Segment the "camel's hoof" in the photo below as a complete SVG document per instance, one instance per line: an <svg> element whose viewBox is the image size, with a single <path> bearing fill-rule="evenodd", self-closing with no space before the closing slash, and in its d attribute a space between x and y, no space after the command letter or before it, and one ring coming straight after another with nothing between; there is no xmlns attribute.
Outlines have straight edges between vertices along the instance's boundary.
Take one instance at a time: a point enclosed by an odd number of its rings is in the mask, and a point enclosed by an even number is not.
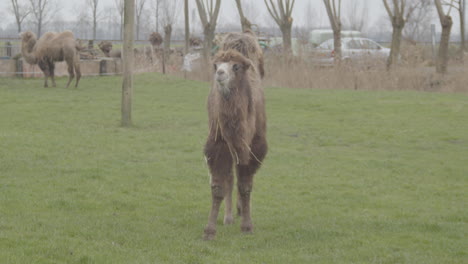
<svg viewBox="0 0 468 264"><path fill-rule="evenodd" d="M234 220L232 216L225 216L224 219L224 225L230 225L234 223Z"/></svg>
<svg viewBox="0 0 468 264"><path fill-rule="evenodd" d="M248 234L252 234L253 232L253 225L248 225L244 226L241 226L241 231L244 233Z"/></svg>
<svg viewBox="0 0 468 264"><path fill-rule="evenodd" d="M203 240L207 241L214 240L216 234L216 230L214 229L208 228L207 226L204 231Z"/></svg>

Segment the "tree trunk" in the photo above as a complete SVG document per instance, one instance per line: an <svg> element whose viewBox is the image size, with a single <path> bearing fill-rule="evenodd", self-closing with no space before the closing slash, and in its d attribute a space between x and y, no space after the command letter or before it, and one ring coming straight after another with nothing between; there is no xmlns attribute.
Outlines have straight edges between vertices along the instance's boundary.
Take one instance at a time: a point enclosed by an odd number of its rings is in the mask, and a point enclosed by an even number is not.
<svg viewBox="0 0 468 264"><path fill-rule="evenodd" d="M463 9L465 8L464 1L463 2L461 5L460 12L459 11L460 23L460 33L461 39L460 54L460 58L462 61L463 63L464 59L465 43L465 20L464 13Z"/></svg>
<svg viewBox="0 0 468 264"><path fill-rule="evenodd" d="M94 15L93 22L93 38L94 42L96 40L97 28L97 20L96 15Z"/></svg>
<svg viewBox="0 0 468 264"><path fill-rule="evenodd" d="M333 30L334 40L334 61L336 64L340 64L341 62L342 55L341 42L341 25L335 30Z"/></svg>
<svg viewBox="0 0 468 264"><path fill-rule="evenodd" d="M138 16L137 20L136 31L136 40L139 40L140 38L140 33L139 35L140 31L140 19Z"/></svg>
<svg viewBox="0 0 468 264"><path fill-rule="evenodd" d="M185 0L184 8L185 24L185 54L188 54L189 48L190 29L189 26L189 11L188 0Z"/></svg>
<svg viewBox="0 0 468 264"><path fill-rule="evenodd" d="M243 32L245 32L247 29L251 29L251 24L250 22L244 15L241 3L241 0L236 0L236 3L238 11L240 18L241 25L242 31Z"/></svg>
<svg viewBox="0 0 468 264"><path fill-rule="evenodd" d="M121 122L122 126L127 127L132 125L132 120L131 116L132 112L133 81L133 60L134 54L133 50L134 34L134 15L135 11L134 9L135 1L124 1L125 8L124 15L124 31L123 56L123 72L122 95L122 106L121 108L122 118Z"/></svg>
<svg viewBox="0 0 468 264"><path fill-rule="evenodd" d="M280 29L282 33L283 43L283 50L284 54L289 55L293 54L292 53L292 23L286 23L288 24L283 24Z"/></svg>
<svg viewBox="0 0 468 264"><path fill-rule="evenodd" d="M436 66L436 70L438 74L439 73L443 74L447 73L448 61L449 57L448 56L448 52L450 35L452 24L453 24L452 19L450 16L446 15L442 20L442 33L441 38L438 55Z"/></svg>
<svg viewBox="0 0 468 264"><path fill-rule="evenodd" d="M172 26L173 25L169 24L164 27L164 48L165 54L169 54L170 52L171 35L172 33Z"/></svg>
<svg viewBox="0 0 468 264"><path fill-rule="evenodd" d="M40 17L37 22L38 22L38 26L37 37L39 39L41 35L42 27L42 18Z"/></svg>
<svg viewBox="0 0 468 264"><path fill-rule="evenodd" d="M209 25L211 24L207 24L204 31L204 37L203 48L204 46L203 52L205 63L208 63L205 65L208 65L209 59L210 57L213 44L214 36L214 29Z"/></svg>
<svg viewBox="0 0 468 264"><path fill-rule="evenodd" d="M395 17L391 19L394 21L392 22L393 30L392 36L391 49L390 54L387 60L387 70L390 70L398 61L398 60L400 53L401 41L402 37L402 33L405 23L405 22L402 16L398 18Z"/></svg>

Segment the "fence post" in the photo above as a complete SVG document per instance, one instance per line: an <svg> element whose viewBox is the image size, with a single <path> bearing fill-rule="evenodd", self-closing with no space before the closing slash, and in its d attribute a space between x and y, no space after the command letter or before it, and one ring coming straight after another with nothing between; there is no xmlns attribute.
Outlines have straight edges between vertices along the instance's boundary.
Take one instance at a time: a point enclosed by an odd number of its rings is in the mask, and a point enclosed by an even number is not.
<svg viewBox="0 0 468 264"><path fill-rule="evenodd" d="M23 74L23 60L22 58L18 58L17 60L16 58L16 77L24 77Z"/></svg>
<svg viewBox="0 0 468 264"><path fill-rule="evenodd" d="M6 56L11 57L12 57L12 46L11 42L7 41L9 42L6 42Z"/></svg>

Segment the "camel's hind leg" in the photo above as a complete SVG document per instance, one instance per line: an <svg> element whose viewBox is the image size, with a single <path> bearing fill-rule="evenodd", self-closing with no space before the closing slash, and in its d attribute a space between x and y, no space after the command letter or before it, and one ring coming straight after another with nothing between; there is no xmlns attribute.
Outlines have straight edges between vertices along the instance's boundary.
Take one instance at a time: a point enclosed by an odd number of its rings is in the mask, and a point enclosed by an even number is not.
<svg viewBox="0 0 468 264"><path fill-rule="evenodd" d="M66 88L68 88L75 75L74 72L74 64L72 60L71 59L67 59L66 62L68 66L69 79L67 83Z"/></svg>
<svg viewBox="0 0 468 264"><path fill-rule="evenodd" d="M76 56L74 66L75 66L76 78L75 88L77 88L81 77L81 72L80 67L79 56Z"/></svg>
<svg viewBox="0 0 468 264"><path fill-rule="evenodd" d="M226 188L226 183L229 177L232 176L232 165L233 163L232 158L226 143L221 141L215 141L209 139L205 146L205 154L211 175L211 182L212 204L208 220L208 223L204 231L204 240L213 240L216 234L216 223L221 203L227 192L230 192Z"/></svg>
<svg viewBox="0 0 468 264"><path fill-rule="evenodd" d="M48 79L50 74L49 65L47 61L44 61L42 60L38 62L38 65L42 72L43 72L45 79L44 83L44 87L48 87Z"/></svg>
<svg viewBox="0 0 468 264"><path fill-rule="evenodd" d="M250 207L250 198L252 190L253 184L253 178L255 173L261 165L261 163L265 156L267 151L267 144L265 138L255 137L252 143L251 150L251 155L250 160L248 165L237 165L238 189L238 209L240 206L240 211L242 219L241 224L241 231L248 233L253 232L253 225L251 220Z"/></svg>
<svg viewBox="0 0 468 264"><path fill-rule="evenodd" d="M52 86L55 87L56 87L55 77L54 72L55 74L55 63L53 61L49 61L48 64L49 68L49 72L52 82Z"/></svg>

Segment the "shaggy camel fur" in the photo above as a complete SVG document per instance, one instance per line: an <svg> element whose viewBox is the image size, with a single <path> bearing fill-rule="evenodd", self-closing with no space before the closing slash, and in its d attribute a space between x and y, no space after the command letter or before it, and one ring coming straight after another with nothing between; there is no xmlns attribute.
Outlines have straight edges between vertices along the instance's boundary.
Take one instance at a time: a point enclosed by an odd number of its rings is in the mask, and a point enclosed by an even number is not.
<svg viewBox="0 0 468 264"><path fill-rule="evenodd" d="M73 33L69 31L65 31L60 33L52 32L47 32L37 41L35 34L29 31L28 31L21 34L20 35L22 39L22 54L27 63L37 64L44 74L45 78L44 87L48 87L48 78L50 77L52 81L52 86L56 86L54 75L56 61L65 61L68 66L69 79L66 86L68 88L76 73L76 81L75 88L77 87L81 76L78 51L79 43L75 41Z"/></svg>
<svg viewBox="0 0 468 264"><path fill-rule="evenodd" d="M103 52L106 57L115 58L121 58L122 56L122 50L119 49L115 50L113 48L113 44L109 41L101 41L98 45L98 46L102 52ZM152 53L151 48L147 48L143 47L144 48L134 48L134 54L135 58L144 59L148 59L152 60Z"/></svg>
<svg viewBox="0 0 468 264"><path fill-rule="evenodd" d="M238 51L246 57L252 60L257 67L257 69L262 79L264 76L264 59L263 52L259 44L256 36L251 30L247 29L242 33L230 33L225 36L221 45L221 50L225 50L234 49Z"/></svg>
<svg viewBox="0 0 468 264"><path fill-rule="evenodd" d="M106 57L117 58L121 58L121 50L113 50L113 44L109 41L101 41L98 45L98 46L104 54Z"/></svg>
<svg viewBox="0 0 468 264"><path fill-rule="evenodd" d="M253 227L250 214L250 196L253 184L253 176L260 166L267 152L266 129L266 119L263 89L261 85L261 79L251 60L235 50L230 49L217 54L214 61L215 80L208 97L209 135L205 146L204 152L211 175L212 205L207 225L204 231L204 240L214 239L216 232L216 221L221 203L224 197L226 201L224 224L233 224L232 207L233 173L233 165L236 169L238 192L238 211L242 217L241 226L241 231L248 233L253 232Z"/></svg>

